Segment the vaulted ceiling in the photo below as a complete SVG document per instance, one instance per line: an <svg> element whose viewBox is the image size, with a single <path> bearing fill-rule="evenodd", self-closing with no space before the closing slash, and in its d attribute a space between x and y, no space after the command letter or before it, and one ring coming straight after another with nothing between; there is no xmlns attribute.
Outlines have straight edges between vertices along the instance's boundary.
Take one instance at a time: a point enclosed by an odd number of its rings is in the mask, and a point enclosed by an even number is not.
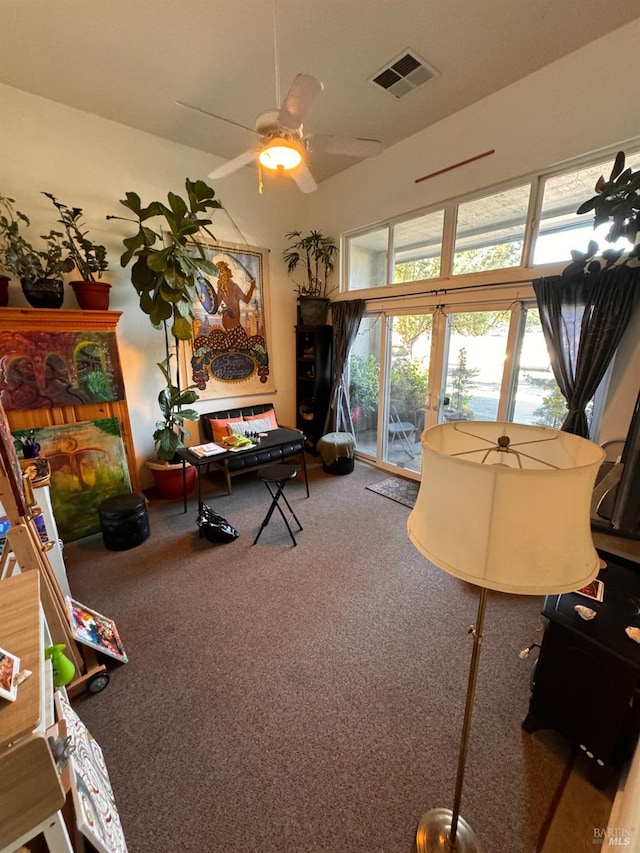
<svg viewBox="0 0 640 853"><path fill-rule="evenodd" d="M279 106L296 74L303 72L321 80L325 86L305 121L305 132L377 139L388 147L639 17L638 0L487 0L195 0L28 0L0 0L3 36L0 54L0 82L230 160L255 144L251 130L259 113ZM410 50L436 72L432 79L400 98L370 81L384 68ZM355 160L342 155L311 153L310 167L318 182L350 166ZM249 130L178 106L178 100L227 118ZM212 169L221 163L212 156Z"/></svg>

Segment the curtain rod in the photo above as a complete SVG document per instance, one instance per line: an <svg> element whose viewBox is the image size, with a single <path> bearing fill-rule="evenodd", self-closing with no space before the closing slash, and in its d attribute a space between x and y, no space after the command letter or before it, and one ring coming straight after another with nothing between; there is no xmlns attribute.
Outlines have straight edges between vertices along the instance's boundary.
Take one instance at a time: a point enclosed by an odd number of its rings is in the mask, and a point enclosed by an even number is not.
<svg viewBox="0 0 640 853"><path fill-rule="evenodd" d="M378 295L366 297L366 302L372 302L391 299L396 300L411 298L418 296L431 296L446 295L450 293L459 293L481 289L486 290L503 288L504 287L511 287L515 285L525 284L532 286L533 278L529 277L510 280L505 282L500 282L489 284L485 284L467 285L459 287L452 287L436 288L428 290L413 291L410 293L399 294L395 296L387 291ZM350 295L355 292L350 292Z"/></svg>

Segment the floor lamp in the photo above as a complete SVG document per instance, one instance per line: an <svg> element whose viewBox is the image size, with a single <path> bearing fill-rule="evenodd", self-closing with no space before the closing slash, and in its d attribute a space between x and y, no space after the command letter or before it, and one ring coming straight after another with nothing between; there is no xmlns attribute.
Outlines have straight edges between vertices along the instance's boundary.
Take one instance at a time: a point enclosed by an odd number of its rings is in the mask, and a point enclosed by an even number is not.
<svg viewBox="0 0 640 853"><path fill-rule="evenodd" d="M422 436L422 479L415 506L408 518L408 534L415 547L429 560L447 573L481 587L475 628L471 629L473 645L457 771L453 809L435 808L425 813L419 823L416 839L418 853L481 851L480 843L468 822L459 813L488 589L526 595L557 594L575 590L589 583L598 573L599 559L593 544L590 527L590 503L596 475L606 455L598 445L580 437L548 428L509 423L461 421L447 423L427 429Z"/></svg>

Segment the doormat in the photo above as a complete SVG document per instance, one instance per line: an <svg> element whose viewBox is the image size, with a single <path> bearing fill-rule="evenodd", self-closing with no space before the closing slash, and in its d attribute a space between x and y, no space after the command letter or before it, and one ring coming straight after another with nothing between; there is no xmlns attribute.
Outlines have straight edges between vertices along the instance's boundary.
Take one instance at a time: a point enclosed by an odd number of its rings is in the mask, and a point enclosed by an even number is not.
<svg viewBox="0 0 640 853"><path fill-rule="evenodd" d="M369 485L366 488L411 508L415 505L419 487L419 483L415 481L395 477L391 477L377 483Z"/></svg>

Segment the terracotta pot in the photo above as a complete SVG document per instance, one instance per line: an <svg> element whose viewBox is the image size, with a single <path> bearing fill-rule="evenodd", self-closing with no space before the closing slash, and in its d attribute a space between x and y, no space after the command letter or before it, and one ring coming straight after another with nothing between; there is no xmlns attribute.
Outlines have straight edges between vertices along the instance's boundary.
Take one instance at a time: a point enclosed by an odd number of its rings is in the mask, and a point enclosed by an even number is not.
<svg viewBox="0 0 640 853"><path fill-rule="evenodd" d="M77 300L79 307L84 310L108 310L109 306L110 290L111 286L108 282L79 280L70 282Z"/></svg>
<svg viewBox="0 0 640 853"><path fill-rule="evenodd" d="M0 307L6 307L8 304L8 289L10 281L10 277L0 274Z"/></svg>
<svg viewBox="0 0 640 853"><path fill-rule="evenodd" d="M153 475L155 486L161 497L172 500L183 499L183 466L181 462L177 464L162 463L149 460L145 463ZM196 468L190 465L186 465L186 482L187 496L192 492L196 482Z"/></svg>
<svg viewBox="0 0 640 853"><path fill-rule="evenodd" d="M64 292L62 280L45 278L33 281L22 279L21 284L24 295L30 305L35 308L47 308L52 309L61 308L64 300Z"/></svg>

